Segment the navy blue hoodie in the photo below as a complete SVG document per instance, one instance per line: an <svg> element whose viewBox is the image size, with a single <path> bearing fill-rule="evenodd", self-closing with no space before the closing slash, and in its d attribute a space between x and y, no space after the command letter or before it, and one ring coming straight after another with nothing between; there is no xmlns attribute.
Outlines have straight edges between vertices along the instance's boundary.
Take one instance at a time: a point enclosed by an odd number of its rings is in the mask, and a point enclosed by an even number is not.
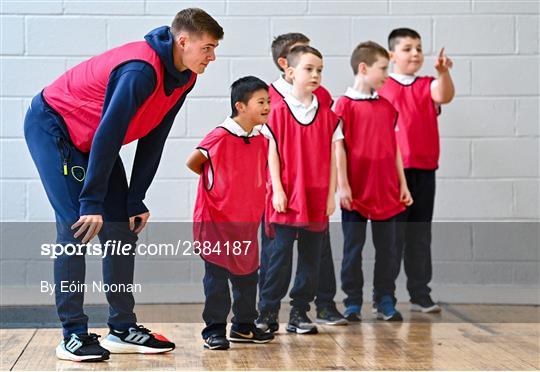
<svg viewBox="0 0 540 372"><path fill-rule="evenodd" d="M103 204L107 193L108 181L113 167L119 156L119 152L132 118L141 106L151 95L156 85L156 77L153 67L148 63L141 61L131 61L120 66L111 73L107 87L101 120L92 143L85 182L79 198L80 202L80 215L88 215L103 214ZM187 95L191 89L189 89L179 99L173 108L166 114L161 123L144 137L138 140L137 149L132 171L127 202L128 216L134 216L148 211L143 202L146 192L154 177L159 164L165 142L175 118ZM148 33L144 38L158 55L165 68L164 83L166 94L170 95L174 90L188 83L192 73L189 69L181 72L176 69L174 65L172 48L173 38L168 26L162 26Z"/></svg>

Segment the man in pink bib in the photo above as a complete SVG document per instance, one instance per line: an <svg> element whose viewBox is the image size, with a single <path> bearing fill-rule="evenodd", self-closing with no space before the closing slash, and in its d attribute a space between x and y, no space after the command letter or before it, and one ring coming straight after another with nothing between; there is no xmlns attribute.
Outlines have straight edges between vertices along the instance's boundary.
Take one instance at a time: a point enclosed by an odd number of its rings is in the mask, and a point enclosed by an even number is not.
<svg viewBox="0 0 540 372"><path fill-rule="evenodd" d="M101 244L113 240L132 245L128 255L106 255L103 261L103 279L106 284L128 285L133 284L135 244L150 215L143 201L157 169L165 142L175 117L198 77L215 58L214 50L223 36L223 28L202 9L190 8L178 12L170 27L164 26L147 33L145 40L126 44L84 61L66 72L34 98L26 115L24 127L26 141L50 202L55 211L57 226L57 244L85 244L98 234ZM99 345L97 334L88 334L88 319L83 310L84 292L62 292L60 283L85 283L85 255L64 255L57 256L54 265L56 307L63 327L64 340L56 348L57 358L76 361L100 361L109 359L109 353L161 353L174 349L175 344L136 323L133 294L129 292L106 292L110 308L108 324L111 332ZM138 144L129 186L119 152L121 146L136 140Z"/></svg>

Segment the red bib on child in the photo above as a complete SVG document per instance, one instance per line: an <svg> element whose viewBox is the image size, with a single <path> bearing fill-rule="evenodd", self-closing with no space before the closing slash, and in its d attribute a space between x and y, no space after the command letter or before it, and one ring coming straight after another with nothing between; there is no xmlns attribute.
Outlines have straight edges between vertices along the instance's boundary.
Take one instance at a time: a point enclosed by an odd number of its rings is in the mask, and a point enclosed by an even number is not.
<svg viewBox="0 0 540 372"><path fill-rule="evenodd" d="M259 268L259 251L257 239L257 233L264 210L267 157L268 150L267 141L262 135L246 137L233 134L223 127L217 127L204 138L198 147L208 155L208 159L203 168L199 183L193 218L194 250L198 253L197 245L199 245L201 257L205 260L229 270L233 275L249 275Z"/></svg>
<svg viewBox="0 0 540 372"><path fill-rule="evenodd" d="M438 111L431 97L431 83L435 78L427 77L417 77L410 85L404 85L391 77L386 82L379 94L389 100L399 113L396 135L403 159L404 168L412 168L434 170L438 168L439 152L440 152L438 126L437 119Z"/></svg>
<svg viewBox="0 0 540 372"><path fill-rule="evenodd" d="M352 99L348 97L342 97L337 101L335 110L343 122L344 141L347 154L347 174L352 193L352 209L369 219L378 220L385 220L396 215L405 209L404 205L399 202L399 180L396 165L396 149L395 126L398 115L393 106L385 99L380 97L365 99Z"/></svg>
<svg viewBox="0 0 540 372"><path fill-rule="evenodd" d="M275 140L280 160L281 180L288 201L286 213L279 213L273 208L272 201L273 193L271 187L267 194L266 203L266 232L271 237L275 236L271 225L275 224L302 227L312 231L323 231L327 228L328 220L326 213L326 207L329 189L332 138L340 118L326 106L320 104L312 123L305 125L296 120L286 102L282 100L273 107L268 122L268 126Z"/></svg>

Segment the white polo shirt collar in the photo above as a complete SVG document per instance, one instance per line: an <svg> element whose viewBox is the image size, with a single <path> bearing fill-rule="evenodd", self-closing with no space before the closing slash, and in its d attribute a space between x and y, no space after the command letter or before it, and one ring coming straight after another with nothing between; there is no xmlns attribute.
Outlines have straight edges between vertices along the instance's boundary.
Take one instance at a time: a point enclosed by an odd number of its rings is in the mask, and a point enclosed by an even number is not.
<svg viewBox="0 0 540 372"><path fill-rule="evenodd" d="M370 94L363 93L356 90L351 87L348 87L345 93L345 96L351 99L356 100L363 100L376 99L378 98L378 94L375 90Z"/></svg>
<svg viewBox="0 0 540 372"><path fill-rule="evenodd" d="M318 101L316 96L312 94L312 100L309 106L306 106L291 94L287 94L284 99L287 104L291 110L296 120L305 125L310 124L313 120L317 112L318 106Z"/></svg>
<svg viewBox="0 0 540 372"><path fill-rule="evenodd" d="M390 73L389 76L397 81L403 85L409 85L413 83L416 80L417 76L415 75L409 75L393 73Z"/></svg>
<svg viewBox="0 0 540 372"><path fill-rule="evenodd" d="M253 128L251 132L252 133L247 133L239 124L230 117L227 117L222 123L220 126L226 129L235 135L242 137L253 137L259 135L262 125L258 125Z"/></svg>
<svg viewBox="0 0 540 372"><path fill-rule="evenodd" d="M280 76L280 78L273 83L272 84L277 91L284 97L292 92L292 84L288 83L283 77L284 76Z"/></svg>

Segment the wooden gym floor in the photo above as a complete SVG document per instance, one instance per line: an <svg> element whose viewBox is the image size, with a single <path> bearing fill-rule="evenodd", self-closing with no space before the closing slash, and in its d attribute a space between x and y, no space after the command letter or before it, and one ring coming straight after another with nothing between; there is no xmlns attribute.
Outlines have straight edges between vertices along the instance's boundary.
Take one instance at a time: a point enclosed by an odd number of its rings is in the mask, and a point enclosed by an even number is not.
<svg viewBox="0 0 540 372"><path fill-rule="evenodd" d="M375 322L366 305L362 322L343 326L320 326L318 335L295 335L285 333L283 323L273 342L265 345L235 344L227 351L211 351L203 349L200 333L202 305L142 305L137 307L139 320L159 312L164 322L142 324L159 333L163 333L177 344L176 351L163 355L113 355L109 361L100 363L76 363L57 360L53 351L60 339L60 330L56 328L0 328L1 359L0 370L169 370L536 370L540 370L540 308L535 306L473 305L457 305L443 304L443 313L436 315L410 313L407 303L397 305L406 320L402 323ZM169 323L179 311L187 316L184 323ZM106 336L107 329L92 327L91 331ZM280 316L282 322L289 319L286 306Z"/></svg>

